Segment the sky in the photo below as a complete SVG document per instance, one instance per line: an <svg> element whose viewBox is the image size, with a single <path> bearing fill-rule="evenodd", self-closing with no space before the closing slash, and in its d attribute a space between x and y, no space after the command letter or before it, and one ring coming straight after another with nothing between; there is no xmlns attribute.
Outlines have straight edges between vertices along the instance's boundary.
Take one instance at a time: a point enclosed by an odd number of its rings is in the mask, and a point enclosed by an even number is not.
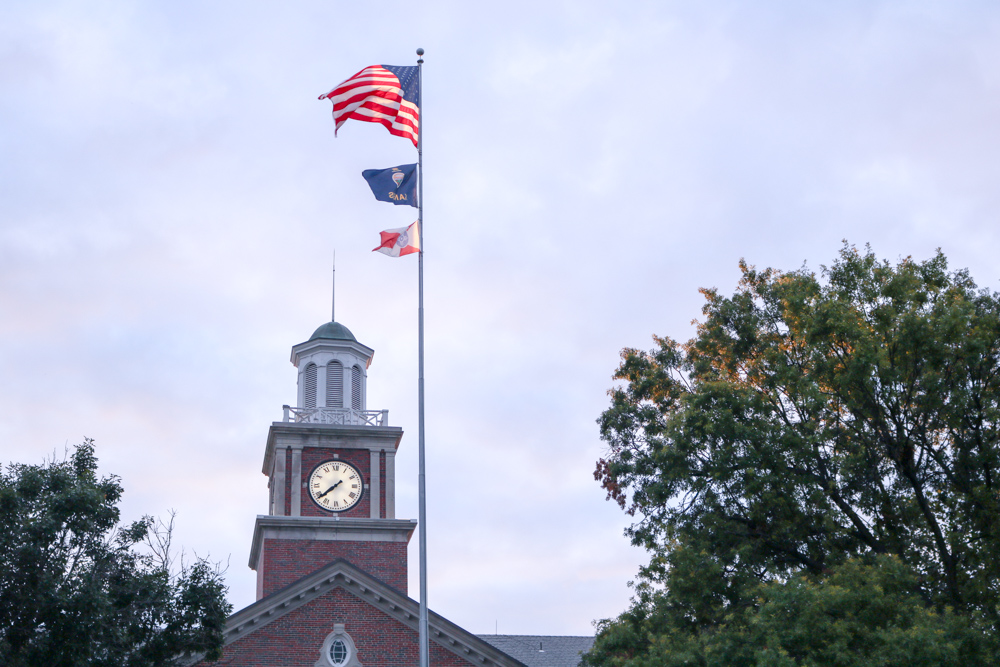
<svg viewBox="0 0 1000 667"><path fill-rule="evenodd" d="M651 348L653 334L688 340L701 313L700 287L734 292L741 258L761 268L820 270L834 260L845 240L889 260L930 258L939 247L954 269L967 268L981 287L1000 289L1000 6L987 2L547 2L382 4L335 2L13 2L0 4L0 462L39 463L93 437L102 471L122 478L124 519L177 512L175 539L188 553L228 562L229 597L237 610L254 601L254 574L247 566L254 519L267 508L266 478L261 469L268 427L297 396L289 349L330 318L332 255L337 259L336 318L376 353L368 375L368 408L389 410L389 423L405 430L397 461L397 517L417 517L417 268L414 256L395 259L373 252L379 231L412 223L413 209L375 201L359 172L416 161L414 146L373 123L348 122L335 138L329 103L316 98L364 66L415 64L417 46L426 49L423 91L429 605L475 634L591 634L594 620L616 616L629 605L631 581L647 555L622 536L631 519L606 498L591 474L605 447L597 427L622 347ZM417 597L417 536L410 543L410 597Z"/></svg>

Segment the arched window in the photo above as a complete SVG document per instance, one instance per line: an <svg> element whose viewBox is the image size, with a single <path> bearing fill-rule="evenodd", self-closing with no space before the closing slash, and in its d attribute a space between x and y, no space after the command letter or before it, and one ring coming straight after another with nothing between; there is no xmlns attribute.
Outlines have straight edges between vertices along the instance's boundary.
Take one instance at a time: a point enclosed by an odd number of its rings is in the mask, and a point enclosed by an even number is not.
<svg viewBox="0 0 1000 667"><path fill-rule="evenodd" d="M344 387L343 382L343 367L341 363L337 361L332 361L327 365L326 384L326 407L333 408L340 408L344 407L343 394Z"/></svg>
<svg viewBox="0 0 1000 667"><path fill-rule="evenodd" d="M304 373L304 387L303 396L305 408L315 408L317 401L317 366L313 363L309 363L306 367Z"/></svg>
<svg viewBox="0 0 1000 667"><path fill-rule="evenodd" d="M361 370L357 365L352 368L352 408L358 410L362 409L362 397L361 393L362 389L362 375Z"/></svg>

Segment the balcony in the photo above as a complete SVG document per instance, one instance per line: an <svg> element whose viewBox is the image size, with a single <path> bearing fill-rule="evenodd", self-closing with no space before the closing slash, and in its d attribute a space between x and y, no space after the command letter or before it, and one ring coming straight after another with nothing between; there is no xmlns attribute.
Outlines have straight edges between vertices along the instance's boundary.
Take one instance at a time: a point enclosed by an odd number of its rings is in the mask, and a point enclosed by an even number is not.
<svg viewBox="0 0 1000 667"><path fill-rule="evenodd" d="M311 424L320 424L354 426L388 426L388 410L357 410L350 408L303 408L284 405L284 422Z"/></svg>

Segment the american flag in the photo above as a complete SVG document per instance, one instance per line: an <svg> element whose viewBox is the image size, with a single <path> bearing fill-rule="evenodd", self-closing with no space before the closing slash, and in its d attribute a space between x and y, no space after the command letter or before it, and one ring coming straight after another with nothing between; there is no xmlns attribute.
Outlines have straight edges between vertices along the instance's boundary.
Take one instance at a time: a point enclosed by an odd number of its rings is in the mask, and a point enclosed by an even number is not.
<svg viewBox="0 0 1000 667"><path fill-rule="evenodd" d="M318 99L330 99L333 104L333 117L335 121L335 133L349 119L381 123L394 135L410 138L414 145L418 144L419 104L418 66L406 66L374 65L366 68L349 78Z"/></svg>

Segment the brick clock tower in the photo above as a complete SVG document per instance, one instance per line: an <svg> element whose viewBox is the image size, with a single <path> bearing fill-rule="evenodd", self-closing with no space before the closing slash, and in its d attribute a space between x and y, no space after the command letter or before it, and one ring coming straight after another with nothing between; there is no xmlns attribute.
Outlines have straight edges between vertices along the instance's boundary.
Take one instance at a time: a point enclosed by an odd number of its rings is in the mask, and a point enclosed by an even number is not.
<svg viewBox="0 0 1000 667"><path fill-rule="evenodd" d="M401 428L387 426L387 411L366 410L367 371L374 351L358 342L346 327L333 321L318 328L309 340L292 348L291 360L298 372L298 408L285 407L284 421L270 425L262 471L268 477L269 515L257 517L249 564L257 572L257 599L263 598L336 559L343 558L399 590L407 591L407 544L416 526L416 521L395 519L395 455L403 434Z"/></svg>
<svg viewBox="0 0 1000 667"><path fill-rule="evenodd" d="M375 351L360 343L344 325L332 321L319 327L307 341L292 347L291 361L298 371L297 407L284 406L284 420L270 424L261 472L268 478L268 514L257 516L248 564L257 574L257 601L232 615L226 624L223 657L217 664L245 666L358 667L415 667L418 663L418 603L407 596L407 547L417 521L395 518L396 453L404 431L389 425L387 411L368 409L366 398L368 371ZM431 665L454 667L525 667L525 662L430 611ZM194 655L181 664L211 664Z"/></svg>

